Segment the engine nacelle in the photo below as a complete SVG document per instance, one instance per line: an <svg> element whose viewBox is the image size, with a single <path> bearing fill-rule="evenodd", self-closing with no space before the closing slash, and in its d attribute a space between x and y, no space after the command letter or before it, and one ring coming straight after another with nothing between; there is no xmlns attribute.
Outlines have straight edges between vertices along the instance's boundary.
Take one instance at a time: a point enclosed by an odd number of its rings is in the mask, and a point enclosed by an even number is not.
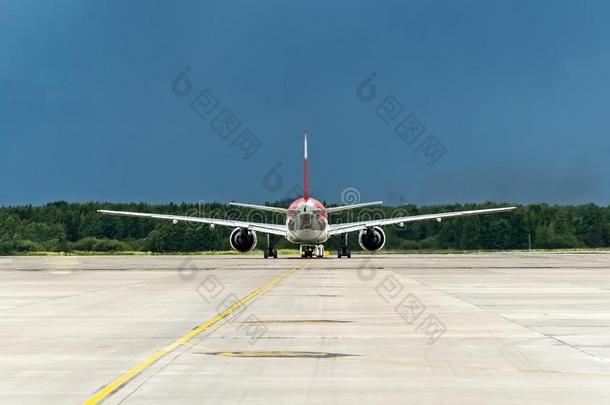
<svg viewBox="0 0 610 405"><path fill-rule="evenodd" d="M359 231L360 232L358 240L360 245L364 250L369 251L377 251L383 248L385 244L386 240L386 236L382 228L378 227L374 227Z"/></svg>
<svg viewBox="0 0 610 405"><path fill-rule="evenodd" d="M248 252L252 250L256 247L257 241L257 237L255 231L249 230L246 228L240 228L238 227L231 232L230 239L230 244L233 249L243 253Z"/></svg>

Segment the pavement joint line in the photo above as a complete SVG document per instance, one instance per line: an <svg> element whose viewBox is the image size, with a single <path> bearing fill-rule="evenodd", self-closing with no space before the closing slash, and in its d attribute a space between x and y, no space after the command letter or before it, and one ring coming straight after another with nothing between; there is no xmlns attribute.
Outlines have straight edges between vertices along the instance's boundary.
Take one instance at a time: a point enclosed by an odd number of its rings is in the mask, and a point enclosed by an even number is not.
<svg viewBox="0 0 610 405"><path fill-rule="evenodd" d="M253 291L225 310L219 313L198 326L171 344L159 350L124 373L102 388L82 403L82 405L91 405L98 404L105 400L106 398L122 388L129 382L163 357L189 342L193 338L225 318L233 312L256 297L261 295L272 288L282 280L298 270L303 265L299 264L287 271L275 277Z"/></svg>
<svg viewBox="0 0 610 405"><path fill-rule="evenodd" d="M482 311L495 316L509 322L517 325L530 331L538 334L544 337L555 341L566 347L576 350L589 356L598 361L605 362L609 362L609 360L598 356L583 349L577 345L572 344L557 337L539 330L532 326L527 325L517 320L504 315L499 312L493 312L483 306L468 301L467 299L456 294L433 286L423 281L413 279L413 280L426 287L435 291L440 292L474 307Z"/></svg>

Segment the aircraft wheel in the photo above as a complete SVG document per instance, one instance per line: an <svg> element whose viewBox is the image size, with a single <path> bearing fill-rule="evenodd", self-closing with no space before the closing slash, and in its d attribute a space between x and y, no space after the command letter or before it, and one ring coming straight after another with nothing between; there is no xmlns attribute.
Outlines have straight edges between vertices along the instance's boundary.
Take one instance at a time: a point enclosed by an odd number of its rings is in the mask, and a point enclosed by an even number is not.
<svg viewBox="0 0 610 405"><path fill-rule="evenodd" d="M347 250L347 255L346 253L347 258L351 258L351 251L349 250Z"/></svg>
<svg viewBox="0 0 610 405"><path fill-rule="evenodd" d="M268 253L266 249L264 252L264 258L267 259L268 257Z"/></svg>
<svg viewBox="0 0 610 405"><path fill-rule="evenodd" d="M278 256L277 251L278 250L273 250L273 258L277 259Z"/></svg>

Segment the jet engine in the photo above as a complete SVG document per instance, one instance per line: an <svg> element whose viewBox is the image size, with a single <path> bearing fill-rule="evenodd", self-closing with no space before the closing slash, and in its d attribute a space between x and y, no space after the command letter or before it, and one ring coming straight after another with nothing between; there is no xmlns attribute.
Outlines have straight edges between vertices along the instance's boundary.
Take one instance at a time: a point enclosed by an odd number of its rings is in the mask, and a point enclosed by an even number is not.
<svg viewBox="0 0 610 405"><path fill-rule="evenodd" d="M386 240L386 236L382 228L378 227L371 227L364 230L361 230L359 236L358 240L360 245L364 250L369 251L377 251L383 248L385 244Z"/></svg>
<svg viewBox="0 0 610 405"><path fill-rule="evenodd" d="M243 253L248 252L252 250L256 247L257 241L257 237L255 232L246 228L242 228L238 227L231 232L230 239L230 244L233 249Z"/></svg>

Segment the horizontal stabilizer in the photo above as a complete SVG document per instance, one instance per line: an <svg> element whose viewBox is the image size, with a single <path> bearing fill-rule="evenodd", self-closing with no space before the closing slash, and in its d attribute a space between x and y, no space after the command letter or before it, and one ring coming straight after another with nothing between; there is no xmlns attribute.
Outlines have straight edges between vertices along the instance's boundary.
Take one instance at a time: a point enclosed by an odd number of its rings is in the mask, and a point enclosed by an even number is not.
<svg viewBox="0 0 610 405"><path fill-rule="evenodd" d="M259 205L242 203L234 202L229 202L229 205L242 207L255 209L263 211L267 211L285 214L288 212L288 209L277 207Z"/></svg>
<svg viewBox="0 0 610 405"><path fill-rule="evenodd" d="M369 206L378 205L380 205L384 202L380 201L375 201L377 202L370 202L357 204L332 207L327 208L327 212L329 213L333 213L342 211L347 210L356 209Z"/></svg>

